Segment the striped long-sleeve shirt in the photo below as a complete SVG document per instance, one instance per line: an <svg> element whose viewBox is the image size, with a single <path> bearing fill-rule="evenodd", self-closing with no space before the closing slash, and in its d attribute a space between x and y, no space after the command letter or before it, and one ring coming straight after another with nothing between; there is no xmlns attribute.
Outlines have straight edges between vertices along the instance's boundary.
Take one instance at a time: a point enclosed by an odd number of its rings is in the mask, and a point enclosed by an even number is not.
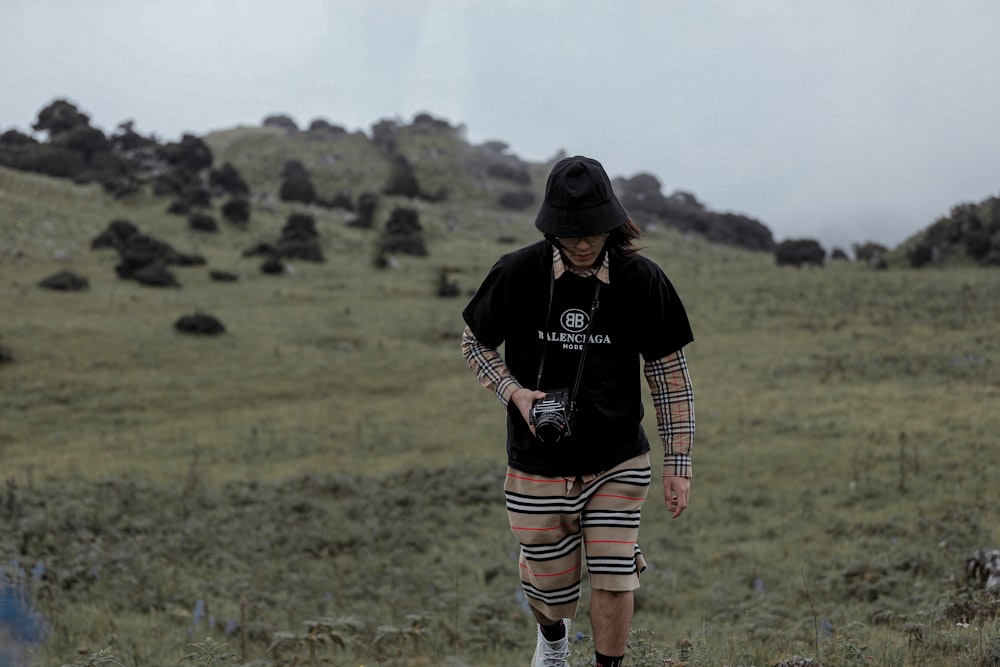
<svg viewBox="0 0 1000 667"><path fill-rule="evenodd" d="M664 447L663 476L692 477L692 451L695 433L695 417L692 385L683 349L662 358L644 362L643 373L649 387L655 412L658 432ZM498 350L482 344L467 326L463 332L461 346L463 356L484 387L494 392L505 410L511 397L522 385L511 373ZM558 251L555 251L553 268L557 279L566 270ZM607 260L594 272L600 280L607 283L609 276Z"/></svg>

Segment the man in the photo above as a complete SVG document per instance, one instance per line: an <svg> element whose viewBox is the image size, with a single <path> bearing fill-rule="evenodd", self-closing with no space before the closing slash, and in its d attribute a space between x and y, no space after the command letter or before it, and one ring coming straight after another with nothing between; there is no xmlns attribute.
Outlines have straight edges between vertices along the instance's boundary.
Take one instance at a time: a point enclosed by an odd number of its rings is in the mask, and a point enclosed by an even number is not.
<svg viewBox="0 0 1000 667"><path fill-rule="evenodd" d="M649 443L642 426L640 359L656 414L659 434L664 445L663 480L666 507L676 519L688 505L694 425L693 393L682 347L694 340L684 307L665 273L632 245L641 233L617 199L602 164L588 157L577 156L557 161L550 174L535 225L545 238L499 258L464 311L463 355L483 386L494 392L507 412L507 470L505 494L511 529L521 545L520 572L522 585L538 624L533 667L565 667L570 653L568 631L580 597L584 556L591 588L590 617L598 667L621 667L632 620L634 596L645 562L637 543L641 507L650 483Z"/></svg>

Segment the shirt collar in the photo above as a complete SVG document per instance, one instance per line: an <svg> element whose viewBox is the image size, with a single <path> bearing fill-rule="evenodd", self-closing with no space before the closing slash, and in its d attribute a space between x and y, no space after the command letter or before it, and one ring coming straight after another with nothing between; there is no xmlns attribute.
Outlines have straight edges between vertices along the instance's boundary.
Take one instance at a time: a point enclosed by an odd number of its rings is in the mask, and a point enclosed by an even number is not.
<svg viewBox="0 0 1000 667"><path fill-rule="evenodd" d="M610 284L609 277L609 257L610 253L604 251L601 265L596 269L590 268L577 274L586 277L593 275L597 277L597 279L606 284ZM553 244L552 248L553 254L553 271L554 279L559 279L566 271L571 270L566 266L558 246Z"/></svg>

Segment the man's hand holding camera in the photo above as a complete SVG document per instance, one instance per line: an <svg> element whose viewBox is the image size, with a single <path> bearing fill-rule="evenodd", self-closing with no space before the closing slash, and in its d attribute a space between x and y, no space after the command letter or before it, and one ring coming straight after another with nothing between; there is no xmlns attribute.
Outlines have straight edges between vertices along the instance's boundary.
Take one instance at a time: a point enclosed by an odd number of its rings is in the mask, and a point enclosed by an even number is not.
<svg viewBox="0 0 1000 667"><path fill-rule="evenodd" d="M510 400L514 402L526 424L530 425L529 426L530 431L534 436L536 432L534 424L531 414L533 406L536 401L543 399L546 395L544 392L521 387L517 389L511 396Z"/></svg>

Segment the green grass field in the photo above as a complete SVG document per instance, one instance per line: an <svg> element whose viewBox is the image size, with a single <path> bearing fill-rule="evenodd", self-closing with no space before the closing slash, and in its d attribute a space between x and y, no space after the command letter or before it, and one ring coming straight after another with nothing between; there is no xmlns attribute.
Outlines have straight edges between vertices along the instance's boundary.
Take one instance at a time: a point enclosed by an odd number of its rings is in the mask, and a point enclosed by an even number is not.
<svg viewBox="0 0 1000 667"><path fill-rule="evenodd" d="M446 204L395 203L419 209L430 256L398 256L396 269L374 269L376 231L351 228L346 212L315 211L327 262L293 262L293 273L268 277L241 250L276 236L292 206L255 210L249 229L197 234L150 196L115 202L99 190L0 169L0 343L13 359L0 368L0 565L48 624L47 639L31 649L32 664L168 665L186 657L189 664L474 665L528 664L534 629L518 595L516 549L503 513L503 412L465 366L458 349L462 306L496 257L514 246L495 239L535 240L530 216L502 216ZM644 236L645 253L663 265L688 307L697 340L688 349L698 420L692 505L680 520L671 520L651 490L640 540L651 564L638 595L631 665L772 665L796 655L816 657L825 665L1000 665L999 601L965 586L963 563L974 550L1000 548L997 439L1000 428L1000 280L995 270L972 268L873 271L847 262L803 270L774 266L773 257L706 243L660 227ZM181 289L153 289L115 278L113 251L91 251L89 242L114 218L128 218L143 231L207 258L208 267L176 268ZM171 326L178 317L200 311L218 316L228 330L220 337L185 337ZM38 288L37 281L66 268L88 277L90 290L63 294ZM434 295L441 269L452 271L464 294L454 299ZM212 283L206 268L237 272L237 283ZM584 607L573 629L590 632Z"/></svg>

